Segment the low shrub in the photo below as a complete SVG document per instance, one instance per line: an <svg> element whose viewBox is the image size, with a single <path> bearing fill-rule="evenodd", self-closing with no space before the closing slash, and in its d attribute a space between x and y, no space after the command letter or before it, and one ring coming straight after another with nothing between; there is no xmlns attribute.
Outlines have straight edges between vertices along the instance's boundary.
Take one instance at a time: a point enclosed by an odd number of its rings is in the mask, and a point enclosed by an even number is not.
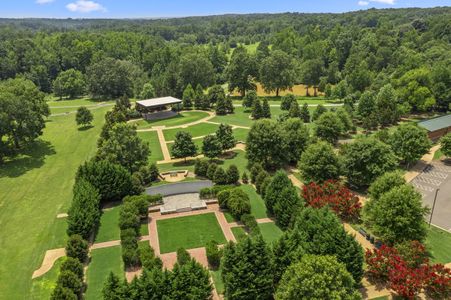
<svg viewBox="0 0 451 300"><path fill-rule="evenodd" d="M224 190L230 189L234 187L235 186L225 185L216 185L210 188L204 188L200 190L200 198L203 199L212 199L216 197L217 197L218 193Z"/></svg>
<svg viewBox="0 0 451 300"><path fill-rule="evenodd" d="M149 204L149 195L139 195L135 196L127 196L123 199L123 203L129 205L134 205L138 211L139 216L142 218L147 216Z"/></svg>
<svg viewBox="0 0 451 300"><path fill-rule="evenodd" d="M230 196L230 189L229 189L221 191L217 195L218 203L221 208L227 208L228 206L227 202Z"/></svg>
<svg viewBox="0 0 451 300"><path fill-rule="evenodd" d="M243 172L242 177L241 176L242 181L244 184L248 184L249 183L249 179L247 173L245 172Z"/></svg>
<svg viewBox="0 0 451 300"><path fill-rule="evenodd" d="M270 177L270 176L267 172L263 170L257 176L255 180L255 184L256 190L258 194L261 194L262 185L265 180L266 179Z"/></svg>
<svg viewBox="0 0 451 300"><path fill-rule="evenodd" d="M237 184L239 181L240 177L238 168L234 165L230 165L226 172L227 182L227 184Z"/></svg>
<svg viewBox="0 0 451 300"><path fill-rule="evenodd" d="M222 254L221 248L220 250L217 242L212 240L207 243L206 248L206 254L209 265L214 269L216 269L219 267Z"/></svg>
<svg viewBox="0 0 451 300"><path fill-rule="evenodd" d="M216 170L218 167L216 163L210 163L207 170L206 177L211 180L214 180L214 178Z"/></svg>
<svg viewBox="0 0 451 300"><path fill-rule="evenodd" d="M228 183L228 178L226 173L223 168L219 167L217 167L214 174L214 178L212 179L215 184L220 185L224 185Z"/></svg>
<svg viewBox="0 0 451 300"><path fill-rule="evenodd" d="M139 249L137 248L128 248L122 247L122 257L125 267L129 267L131 268L140 266L141 262L140 261Z"/></svg>
<svg viewBox="0 0 451 300"><path fill-rule="evenodd" d="M88 242L85 240L79 235L71 235L68 240L65 248L66 256L78 259L81 263L83 263L87 260L89 248L88 250Z"/></svg>
<svg viewBox="0 0 451 300"><path fill-rule="evenodd" d="M126 202L128 203L124 203L119 214L119 228L122 230L132 228L136 231L137 235L139 232L140 224L139 211L136 205L132 202Z"/></svg>
<svg viewBox="0 0 451 300"><path fill-rule="evenodd" d="M240 219L242 223L243 223L245 227L247 232L252 236L255 236L261 234L260 229L258 226L258 224L254 216L250 214L243 214Z"/></svg>
<svg viewBox="0 0 451 300"><path fill-rule="evenodd" d="M238 188L234 188L236 189L231 190L227 202L227 206L233 216L238 219L244 214L249 214L251 209L250 204L250 200L247 194L242 190Z"/></svg>
<svg viewBox="0 0 451 300"><path fill-rule="evenodd" d="M210 161L197 159L195 163L194 170L195 175L198 176L203 177L207 177L207 173L209 166L209 162Z"/></svg>

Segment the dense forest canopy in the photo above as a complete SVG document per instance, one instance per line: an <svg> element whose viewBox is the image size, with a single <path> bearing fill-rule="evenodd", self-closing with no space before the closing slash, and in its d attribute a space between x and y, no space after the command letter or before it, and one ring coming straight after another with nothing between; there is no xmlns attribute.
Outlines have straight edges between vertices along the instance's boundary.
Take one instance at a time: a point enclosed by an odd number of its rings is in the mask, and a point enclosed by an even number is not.
<svg viewBox="0 0 451 300"><path fill-rule="evenodd" d="M215 84L229 83L231 87L243 87L241 93L253 85L247 78L263 83L265 90L275 91L295 83L303 83L325 91L327 86L336 86L335 97L347 97L355 102L366 89L376 91L386 84L392 85L408 111L447 110L449 105L451 20L451 7L440 7L427 9L412 8L357 11L340 14L306 14L300 13L229 15L148 20L138 19L0 19L0 79L14 78L19 75L31 80L45 93L55 92L55 81L61 72L69 70L82 82L80 76L71 69L82 73L86 80L86 91L97 97L119 97L118 92L109 90L102 82L123 82L123 86L116 86L128 96L137 97L146 81L152 83L156 96L172 95L181 97L186 86L207 88ZM234 48L259 43L255 54L247 50L232 54ZM260 77L260 73L271 74L289 74L290 80L271 80L272 76ZM113 74L94 83L94 78L110 65ZM59 79L58 84L58 96L65 80ZM123 79L115 77L115 73L133 77ZM292 62L285 68L281 61ZM121 60L113 64L105 59Z"/></svg>

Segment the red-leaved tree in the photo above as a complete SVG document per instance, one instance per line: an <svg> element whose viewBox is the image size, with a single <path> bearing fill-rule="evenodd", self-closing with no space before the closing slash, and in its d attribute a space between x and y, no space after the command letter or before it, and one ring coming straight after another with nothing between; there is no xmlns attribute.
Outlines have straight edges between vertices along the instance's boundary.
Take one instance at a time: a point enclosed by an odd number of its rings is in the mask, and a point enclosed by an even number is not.
<svg viewBox="0 0 451 300"><path fill-rule="evenodd" d="M347 188L338 182L333 180L328 180L322 184L318 184L314 182L304 186L302 195L308 205L316 208L320 208L327 205L343 220L352 220L356 219L360 216L361 204L358 197Z"/></svg>
<svg viewBox="0 0 451 300"><path fill-rule="evenodd" d="M422 291L426 292L432 299L449 299L451 295L451 270L440 264L433 265L429 265L429 261L426 256L426 249L419 241L412 241L401 245L396 248L384 245L379 249L367 250L365 254L365 259L368 267L367 271L371 277L388 283L389 287L402 297L409 299L413 299Z"/></svg>

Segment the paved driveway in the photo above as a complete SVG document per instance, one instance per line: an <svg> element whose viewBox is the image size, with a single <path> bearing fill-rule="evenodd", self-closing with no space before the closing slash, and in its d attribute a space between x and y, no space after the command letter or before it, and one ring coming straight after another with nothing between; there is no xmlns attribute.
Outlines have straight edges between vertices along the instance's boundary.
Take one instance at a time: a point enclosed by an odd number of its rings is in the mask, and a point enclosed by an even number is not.
<svg viewBox="0 0 451 300"><path fill-rule="evenodd" d="M212 181L208 180L202 180L198 181L193 181L176 183L146 188L146 194L153 195L160 194L164 196L193 193L197 193L203 188L210 187L214 186L213 185Z"/></svg>
<svg viewBox="0 0 451 300"><path fill-rule="evenodd" d="M436 189L439 189L431 223L451 232L451 165L445 165L445 163L441 161L433 161L426 169L411 182L423 196L423 203L432 209ZM429 222L430 215L427 215L427 221Z"/></svg>

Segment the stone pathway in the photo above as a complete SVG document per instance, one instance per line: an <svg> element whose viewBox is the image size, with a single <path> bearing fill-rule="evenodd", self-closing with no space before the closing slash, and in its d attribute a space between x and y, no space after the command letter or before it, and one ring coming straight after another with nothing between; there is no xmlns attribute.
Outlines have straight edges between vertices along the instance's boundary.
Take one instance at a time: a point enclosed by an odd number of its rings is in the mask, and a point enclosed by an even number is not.
<svg viewBox="0 0 451 300"><path fill-rule="evenodd" d="M100 103L100 104L88 106L86 106L89 110L93 110L101 108L115 105L115 103ZM74 114L78 111L74 110L76 111L70 111L61 113L51 114L50 117L58 116L62 116L72 114ZM71 106L61 106L59 107L49 107L52 108L71 108ZM76 106L73 108L77 107L77 108L84 105L79 105L81 106Z"/></svg>
<svg viewBox="0 0 451 300"><path fill-rule="evenodd" d="M404 177L407 182L410 182L422 172L433 160L434 155L436 151L440 150L440 145L435 145L430 149L429 153L425 154L413 167L409 169L409 171L405 173Z"/></svg>
<svg viewBox="0 0 451 300"><path fill-rule="evenodd" d="M163 162L164 160L166 162L171 160L171 156L168 148L165 139L162 127L159 127L156 129L159 141L159 142L162 152L164 158Z"/></svg>
<svg viewBox="0 0 451 300"><path fill-rule="evenodd" d="M56 260L64 256L65 256L65 248L57 248L59 249L54 249L46 251L43 261L40 268L34 271L33 276L32 274L32 279L39 277L48 272L53 266Z"/></svg>

